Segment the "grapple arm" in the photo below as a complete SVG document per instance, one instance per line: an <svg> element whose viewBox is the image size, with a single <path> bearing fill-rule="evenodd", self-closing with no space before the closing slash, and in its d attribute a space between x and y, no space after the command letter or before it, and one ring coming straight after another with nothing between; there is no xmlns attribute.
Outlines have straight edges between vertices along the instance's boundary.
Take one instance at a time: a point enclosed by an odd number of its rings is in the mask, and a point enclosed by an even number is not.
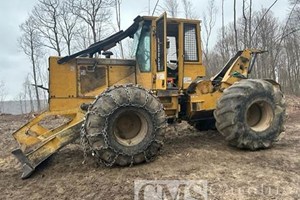
<svg viewBox="0 0 300 200"><path fill-rule="evenodd" d="M23 171L21 178L28 178L32 174L36 167L53 154L66 145L72 142L80 136L80 129L82 125L84 113L77 109L76 110L58 111L48 111L41 114L33 119L18 130L12 134L13 136L19 144L19 148L13 151L12 153L19 161L22 165ZM59 115L68 117L70 120L64 124L56 128L49 130L39 123L47 117Z"/></svg>

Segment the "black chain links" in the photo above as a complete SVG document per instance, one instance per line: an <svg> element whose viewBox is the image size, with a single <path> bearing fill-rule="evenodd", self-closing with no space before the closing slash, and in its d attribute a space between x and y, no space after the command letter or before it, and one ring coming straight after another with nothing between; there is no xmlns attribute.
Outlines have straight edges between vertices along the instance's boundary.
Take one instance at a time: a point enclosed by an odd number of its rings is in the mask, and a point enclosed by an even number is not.
<svg viewBox="0 0 300 200"><path fill-rule="evenodd" d="M131 157L130 166L134 165L134 156L115 150L110 144L109 146L107 129L108 125L108 116L112 115L115 111L117 109L121 107L130 107L128 106L137 107L142 107L146 110L153 115L156 115L157 113L164 112L164 108L162 104L161 104L160 108L153 112L146 107L149 100L150 95L159 101L158 97L154 95L152 91L146 89L141 86L132 84L128 84L124 85L115 85L106 89L103 93L96 97L95 101L91 105L88 110L83 124L81 130L81 144L83 149L84 155L84 159L83 164L87 158L87 154L90 150L93 156L97 157L97 162L106 166L110 167L114 165L117 159L120 155L122 156ZM91 111L92 106L101 98L105 96L110 97L117 106L111 112L107 114L103 114L96 111ZM87 129L87 119L89 115L97 115L101 117L105 118L105 122L104 129L100 133L92 134L88 134ZM132 102L131 96L129 90L132 86L140 89L146 91L146 96L145 101L143 105L137 105ZM156 134L157 130L161 129L165 129L167 122L166 124L166 120L162 125L155 124L154 130L154 134L152 138L146 146L146 149L137 154L143 153L146 162L150 162L153 158L148 158L146 150L152 145L153 141L159 144L159 145L163 145L163 141L156 139ZM109 92L118 88L124 88L127 96L128 102L120 105L116 98ZM98 136L102 135L106 147L101 146L100 148L95 148L90 142L89 138ZM110 150L114 155L111 162L104 161L101 157L98 152L104 151L102 150Z"/></svg>

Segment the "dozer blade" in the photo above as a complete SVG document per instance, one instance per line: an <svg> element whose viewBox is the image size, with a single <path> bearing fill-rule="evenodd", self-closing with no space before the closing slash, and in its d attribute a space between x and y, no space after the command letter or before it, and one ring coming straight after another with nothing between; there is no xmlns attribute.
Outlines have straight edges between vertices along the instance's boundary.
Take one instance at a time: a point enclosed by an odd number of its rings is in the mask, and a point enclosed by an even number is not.
<svg viewBox="0 0 300 200"><path fill-rule="evenodd" d="M23 171L21 178L24 179L29 177L34 171L36 167L53 154L66 145L72 142L80 137L80 131L83 121L83 113L79 112L70 112L66 113L52 112L46 112L35 118L17 131L13 135L20 145L19 149L15 149L12 153L19 161L22 165ZM46 117L52 115L56 115L58 114L65 115L73 118L68 122L52 130L48 130L40 125L38 123Z"/></svg>

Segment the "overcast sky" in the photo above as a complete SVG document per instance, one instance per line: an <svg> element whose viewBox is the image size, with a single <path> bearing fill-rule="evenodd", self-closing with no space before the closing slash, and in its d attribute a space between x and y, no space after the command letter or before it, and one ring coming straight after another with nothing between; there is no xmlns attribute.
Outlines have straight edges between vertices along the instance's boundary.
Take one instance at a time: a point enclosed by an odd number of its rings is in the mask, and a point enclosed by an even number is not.
<svg viewBox="0 0 300 200"><path fill-rule="evenodd" d="M30 12L38 0L7 0L1 1L0 14L0 22L1 26L0 31L0 81L2 80L6 83L7 99L12 100L17 97L22 90L22 84L26 76L31 70L30 64L28 59L19 48L18 39L21 34L19 29L19 25L26 20ZM124 30L131 24L133 19L138 15L148 15L148 0L123 0L121 8L122 16L122 26ZM288 0L278 0L277 4L271 9L279 19L283 21L288 11ZM233 0L225 0L225 23L232 21L233 15L232 9L233 5ZM195 11L199 11L198 15L201 17L207 5L208 0L192 0L195 7ZM253 0L254 8L256 11L262 7L269 7L275 0ZM220 27L221 21L221 12L219 7L219 13L217 21L217 27L215 28L215 32ZM241 5L242 0L238 0L238 17L241 13ZM151 3L151 9L153 7L156 1L152 0ZM216 4L220 5L221 0L216 0ZM184 13L182 11L179 15Z"/></svg>

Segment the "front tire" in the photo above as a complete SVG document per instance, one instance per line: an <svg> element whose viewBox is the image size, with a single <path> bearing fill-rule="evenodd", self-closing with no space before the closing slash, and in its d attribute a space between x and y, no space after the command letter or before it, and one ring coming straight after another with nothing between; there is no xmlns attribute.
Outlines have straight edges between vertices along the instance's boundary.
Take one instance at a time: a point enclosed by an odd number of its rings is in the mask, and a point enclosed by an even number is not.
<svg viewBox="0 0 300 200"><path fill-rule="evenodd" d="M265 80L247 79L237 82L224 91L223 95L218 101L216 110L213 112L216 120L216 126L218 130L226 139L230 145L240 148L254 150L266 148L270 147L284 129L285 107L283 95L279 87Z"/></svg>
<svg viewBox="0 0 300 200"><path fill-rule="evenodd" d="M158 99L149 91L137 86L131 85L123 85L110 87L100 95L89 108L84 125L84 138L86 138L93 153L99 161L108 166L116 165L125 166L151 161L156 157L163 144L166 122L166 118L163 106Z"/></svg>

